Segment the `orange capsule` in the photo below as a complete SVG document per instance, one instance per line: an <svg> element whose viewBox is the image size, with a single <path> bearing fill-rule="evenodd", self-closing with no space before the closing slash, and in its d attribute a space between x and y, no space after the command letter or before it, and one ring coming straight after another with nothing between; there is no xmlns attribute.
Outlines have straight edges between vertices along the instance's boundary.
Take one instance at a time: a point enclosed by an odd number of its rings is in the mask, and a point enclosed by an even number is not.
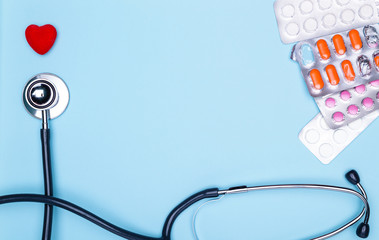
<svg viewBox="0 0 379 240"><path fill-rule="evenodd" d="M379 68L379 56L375 56L374 59L374 61L377 67Z"/></svg>
<svg viewBox="0 0 379 240"><path fill-rule="evenodd" d="M340 35L336 35L333 37L333 41L335 48L335 49L338 55L344 55L346 52L346 47L342 36Z"/></svg>
<svg viewBox="0 0 379 240"><path fill-rule="evenodd" d="M356 50L360 50L363 46L361 38L358 31L354 29L349 32L349 35L352 47Z"/></svg>
<svg viewBox="0 0 379 240"><path fill-rule="evenodd" d="M328 60L331 56L331 55L327 42L323 39L322 39L317 42L317 44L318 50L322 59L324 60Z"/></svg>
<svg viewBox="0 0 379 240"><path fill-rule="evenodd" d="M312 80L314 88L318 90L319 90L323 89L324 85L324 82L321 75L320 71L316 69L314 69L310 71L310 76Z"/></svg>
<svg viewBox="0 0 379 240"><path fill-rule="evenodd" d="M330 84L334 86L338 85L340 81L340 79L336 69L334 65L328 65L325 69L327 75L329 79Z"/></svg>
<svg viewBox="0 0 379 240"><path fill-rule="evenodd" d="M342 69L344 73L346 79L350 81L353 81L354 80L356 75L355 74L352 64L349 60L346 60L341 63Z"/></svg>

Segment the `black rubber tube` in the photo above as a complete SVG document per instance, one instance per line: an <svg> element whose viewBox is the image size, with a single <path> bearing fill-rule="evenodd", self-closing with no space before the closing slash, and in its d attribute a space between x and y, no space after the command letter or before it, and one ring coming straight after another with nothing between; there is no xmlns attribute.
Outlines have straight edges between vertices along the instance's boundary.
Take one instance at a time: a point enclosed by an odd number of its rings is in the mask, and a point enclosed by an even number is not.
<svg viewBox="0 0 379 240"><path fill-rule="evenodd" d="M45 196L53 196L53 192L52 171L51 163L50 144L50 129L41 129L42 156L43 163L44 183ZM53 206L49 205L45 205L44 214L43 230L42 235L42 240L50 240L51 238L52 227L53 215Z"/></svg>
<svg viewBox="0 0 379 240"><path fill-rule="evenodd" d="M211 198L215 198L219 196L219 189L215 188L211 189L208 189L195 194L186 199L171 211L165 222L162 233L162 238L165 240L170 240L171 238L171 233L174 222L181 213L192 205L204 199Z"/></svg>
<svg viewBox="0 0 379 240"><path fill-rule="evenodd" d="M114 234L129 240L171 240L171 231L174 223L177 218L183 211L199 201L206 198L213 198L219 196L218 189L213 189L205 190L191 196L174 208L168 216L165 222L162 232L163 233L162 237L158 238L151 237L142 235L126 230L114 225L109 222L86 210L68 201L53 197L35 194L19 194L0 196L0 205L4 204L22 202L28 202L41 203L62 208L75 214Z"/></svg>

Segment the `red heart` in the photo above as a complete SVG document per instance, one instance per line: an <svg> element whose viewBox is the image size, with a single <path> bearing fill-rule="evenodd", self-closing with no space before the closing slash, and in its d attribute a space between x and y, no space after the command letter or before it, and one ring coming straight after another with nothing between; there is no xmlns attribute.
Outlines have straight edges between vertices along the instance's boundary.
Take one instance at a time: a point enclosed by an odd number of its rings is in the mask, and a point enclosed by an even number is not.
<svg viewBox="0 0 379 240"><path fill-rule="evenodd" d="M55 42L57 35L57 31L55 27L49 24L47 25L42 26L32 25L28 26L25 32L25 34L27 41L33 50L37 52L38 54L43 55L47 53L53 46Z"/></svg>

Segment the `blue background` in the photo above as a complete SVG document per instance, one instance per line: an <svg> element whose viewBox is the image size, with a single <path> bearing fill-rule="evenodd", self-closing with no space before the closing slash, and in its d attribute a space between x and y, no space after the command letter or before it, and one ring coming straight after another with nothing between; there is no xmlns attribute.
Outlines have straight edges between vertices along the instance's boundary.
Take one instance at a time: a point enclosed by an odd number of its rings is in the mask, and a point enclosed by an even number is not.
<svg viewBox="0 0 379 240"><path fill-rule="evenodd" d="M25 83L34 75L41 72L52 72L63 78L69 86L71 97L70 105L64 115L52 121L54 182L56 196L70 200L123 227L140 233L159 237L164 220L171 209L190 194L205 188L217 186L223 188L244 184L254 185L280 183L309 183L332 184L351 187L344 178L344 173L352 168L359 170L372 204L372 239L379 239L379 208L377 137L379 126L377 120L329 166L322 165L298 140L298 133L319 111L306 90L297 65L289 60L291 46L282 44L280 40L273 9L273 1L237 0L194 0L190 1L156 0L31 1L27 0L9 1L1 0L0 8L0 194L23 193L43 193L43 185L39 134L40 122L27 114L23 107L21 94ZM197 226L200 239L304 239L335 229L360 211L359 200L342 194L302 191L255 193L230 197L205 208L199 213ZM0 239L40 239L44 207L38 204L13 204L0 207ZM71 214L56 208L54 219L53 239L121 239ZM54 47L46 56L40 56L31 50L25 39L24 32L29 24L43 25L48 23L55 25L58 31L58 38ZM173 239L182 240L193 239L191 227L194 206L180 217L173 231ZM354 228L333 239L356 239Z"/></svg>

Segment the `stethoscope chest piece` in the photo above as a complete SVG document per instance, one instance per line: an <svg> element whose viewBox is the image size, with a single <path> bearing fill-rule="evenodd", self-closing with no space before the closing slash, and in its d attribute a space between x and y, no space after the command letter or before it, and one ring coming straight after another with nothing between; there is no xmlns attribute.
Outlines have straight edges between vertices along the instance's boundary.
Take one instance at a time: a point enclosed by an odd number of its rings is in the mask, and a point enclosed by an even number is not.
<svg viewBox="0 0 379 240"><path fill-rule="evenodd" d="M43 73L35 76L27 83L24 89L23 94L23 100L26 110L33 116L41 120L44 111L49 111L49 118L52 119L59 117L66 109L68 105L69 101L69 91L67 86L63 80L57 76L53 74L47 73Z"/></svg>

